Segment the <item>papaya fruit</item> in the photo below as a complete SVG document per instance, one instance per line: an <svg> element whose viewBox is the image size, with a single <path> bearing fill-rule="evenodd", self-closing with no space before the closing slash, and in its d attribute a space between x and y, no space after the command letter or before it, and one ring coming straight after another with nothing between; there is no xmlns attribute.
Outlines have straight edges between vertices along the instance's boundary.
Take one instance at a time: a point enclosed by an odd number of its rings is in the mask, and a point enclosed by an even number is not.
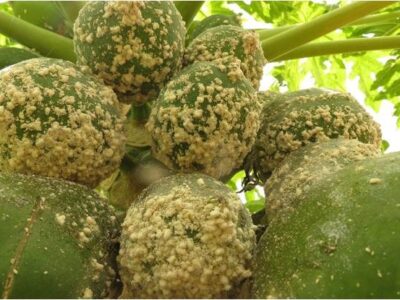
<svg viewBox="0 0 400 300"><path fill-rule="evenodd" d="M4 68L22 61L30 59L39 57L39 55L29 50L13 47L0 47L0 70Z"/></svg>
<svg viewBox="0 0 400 300"><path fill-rule="evenodd" d="M250 158L247 169L252 169L257 177L264 183L271 173L288 154L310 143L336 138L341 136L347 139L357 139L363 143L374 144L379 149L381 141L380 127L365 110L350 94L326 89L312 88L288 93L271 101L267 101L263 108L261 125Z"/></svg>
<svg viewBox="0 0 400 300"><path fill-rule="evenodd" d="M116 240L119 235L119 225L115 210L87 188L73 183L38 176L6 173L0 173L0 297L6 298L99 298L108 296L116 275Z"/></svg>
<svg viewBox="0 0 400 300"><path fill-rule="evenodd" d="M257 247L254 259L254 280L252 290L252 298L398 298L400 294L400 263L397 256L400 251L400 206L399 202L400 186L400 152L353 163L310 186L305 199L298 202L295 210L277 215L269 224Z"/></svg>
<svg viewBox="0 0 400 300"><path fill-rule="evenodd" d="M250 215L236 194L222 183L208 176L199 174L178 174L163 178L146 188L129 209L122 226L121 245L118 259L123 289L122 298L226 298L230 291L250 275L249 264L255 243L254 231Z"/></svg>
<svg viewBox="0 0 400 300"><path fill-rule="evenodd" d="M89 67L93 73L99 76L119 94L122 101L140 103L156 98L161 88L180 68L184 47L184 43L186 30L181 16L171 1L118 2L96 1L90 1L82 8L74 25L74 46L78 59L77 64Z"/></svg>
<svg viewBox="0 0 400 300"><path fill-rule="evenodd" d="M124 116L121 114L117 97L113 91L92 75L84 73L74 64L61 60L46 58L37 58L20 62L0 71L0 118L1 122L0 131L0 165L3 170L61 178L95 187L101 180L108 177L118 168L123 156L125 139L124 126Z"/></svg>
<svg viewBox="0 0 400 300"><path fill-rule="evenodd" d="M169 168L185 172L201 172L216 178L220 178L228 175L242 164L244 158L251 149L259 126L259 109L256 93L251 84L246 78L240 68L240 62L236 59L227 58L210 62L196 62L184 69L166 85L155 102L146 127L152 138L152 152L154 157L159 160Z"/></svg>
<svg viewBox="0 0 400 300"><path fill-rule="evenodd" d="M243 29L241 27L229 25L221 25L209 29L203 32L193 39L185 50L184 61L185 65L189 65L196 61L211 61L229 56L239 59L241 63L240 67L245 75L250 81L255 89L258 90L263 72L263 68L266 62L263 53L259 39L258 34L255 32Z"/></svg>
<svg viewBox="0 0 400 300"><path fill-rule="evenodd" d="M340 137L319 143L312 143L298 149L290 153L277 168L273 171L271 176L266 182L264 189L266 197L266 212L269 220L273 218L283 210L291 210L295 209L298 202L306 198L309 187L319 181L324 180L334 173L352 162L374 157L379 155L381 152L375 145L363 143L357 140L349 140Z"/></svg>

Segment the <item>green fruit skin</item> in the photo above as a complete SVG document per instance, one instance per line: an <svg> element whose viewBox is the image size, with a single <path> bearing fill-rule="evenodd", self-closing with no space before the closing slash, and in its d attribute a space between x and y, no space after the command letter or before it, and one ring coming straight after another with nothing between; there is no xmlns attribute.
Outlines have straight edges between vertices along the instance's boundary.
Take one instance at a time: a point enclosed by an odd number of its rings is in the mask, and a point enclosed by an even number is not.
<svg viewBox="0 0 400 300"><path fill-rule="evenodd" d="M91 1L84 6L74 24L74 45L78 60L78 64L87 66L107 83L120 95L119 100L126 102L142 103L156 98L163 85L180 69L184 48L184 41L186 30L181 16L172 1L155 1L131 2L131 4L137 3L140 7L132 8L127 3L125 9L132 9L144 19L152 21L143 25L134 24L126 25L123 20L124 12L116 12L108 17L104 17L113 2L101 1ZM118 32L110 31L114 28L118 28ZM124 59L121 63L121 55Z"/></svg>
<svg viewBox="0 0 400 300"><path fill-rule="evenodd" d="M263 72L263 67L266 62L257 33L252 31L246 30L238 26L226 25L221 25L204 31L191 41L185 50L184 61L185 66L197 61L213 61L228 56L238 58L241 62L241 68L244 74L251 82L254 88L258 91Z"/></svg>
<svg viewBox="0 0 400 300"><path fill-rule="evenodd" d="M177 174L163 178L147 187L129 209L122 225L121 244L118 260L120 268L120 273L124 288L121 298L226 298L237 289L246 277L242 272L236 273L238 269L247 268L255 243L255 238L250 214L240 201L236 194L222 183L206 175L194 174ZM148 229L151 234L171 229L172 233L169 238L160 237L143 239L134 237ZM202 268L195 267L190 270L182 266L190 266L193 259L197 259L201 256L203 263ZM216 219L217 224L213 231L208 226L218 210L224 213ZM218 284L222 276L228 276L230 284L229 290ZM141 256L139 265L133 262L139 258L134 253L144 247L149 249ZM185 242L193 245L187 253L182 253L178 248ZM178 284L181 273L191 274ZM217 250L224 249L224 254L218 258ZM169 260L169 256L176 256L178 263ZM138 283L135 279L136 275L141 275L142 281ZM168 285L162 284L167 278L171 281ZM213 270L212 274L206 275L206 269ZM233 233L229 241L225 238ZM230 231L230 226L234 227L235 231ZM157 218L163 222L156 222Z"/></svg>
<svg viewBox="0 0 400 300"><path fill-rule="evenodd" d="M250 150L259 126L259 108L256 93L251 84L245 77L240 69L239 61L228 58L211 62L197 62L183 69L174 79L169 82L161 92L153 108L148 122L146 126L152 137L152 152L155 158L159 160L171 169L187 172L201 172L216 178L222 178L241 166L244 158ZM199 118L194 116L195 110L200 110L203 117ZM194 125L194 129L188 129L185 123L189 121ZM208 91L204 88L215 86L215 82L219 82L218 87ZM231 73L238 74L238 78L231 78ZM225 96L227 91L232 91L231 96ZM215 125L210 125L212 120ZM192 87L188 89L189 83ZM177 138L178 134L182 135Z"/></svg>
<svg viewBox="0 0 400 300"><path fill-rule="evenodd" d="M115 259L116 251L114 241L119 231L119 224L113 209L102 201L94 192L82 186L67 182L42 177L0 173L0 295L4 298L67 298L90 297L98 298L107 296L109 288L115 276ZM95 228L88 237L87 242L82 238L81 233L84 227ZM10 275L14 277L11 287L6 290L6 280Z"/></svg>
<svg viewBox="0 0 400 300"><path fill-rule="evenodd" d="M39 57L39 55L29 50L12 47L1 47L0 50L0 70L4 68L22 61L30 59Z"/></svg>
<svg viewBox="0 0 400 300"><path fill-rule="evenodd" d="M209 29L222 25L226 25L241 26L240 17L236 15L228 15L216 14L207 17L200 22L192 23L188 30L187 38L185 43L188 44L201 33Z"/></svg>
<svg viewBox="0 0 400 300"><path fill-rule="evenodd" d="M258 177L264 181L270 176L272 172L289 153L307 144L343 136L348 139L357 139L364 143L374 144L378 148L380 147L381 137L380 127L368 114L365 110L351 95L331 90L314 88L287 93L276 97L270 97L263 107L261 125L257 135L257 139L252 151L252 165ZM308 117L311 122L307 125Z"/></svg>
<svg viewBox="0 0 400 300"><path fill-rule="evenodd" d="M257 247L254 262L254 280L252 298L398 298L400 294L400 263L398 257L400 250L400 209L399 205L400 185L400 172L399 168L400 152L399 152L350 165L321 182L311 187L306 200L301 203L293 213L283 214L272 221Z"/></svg>
<svg viewBox="0 0 400 300"><path fill-rule="evenodd" d="M296 208L297 202L302 200L307 197L310 184L325 180L331 174L343 168L354 161L360 161L364 159L375 157L381 154L380 149L374 145L366 144L354 139L351 140L340 137L317 143L312 143L302 147L290 153L278 167L273 171L271 176L265 183L264 188L266 199L265 203L268 219L272 219L277 214L286 209L292 210Z"/></svg>
<svg viewBox="0 0 400 300"><path fill-rule="evenodd" d="M28 22L38 26L65 36L71 38L73 37L72 26L68 26L68 24L62 11L55 1L54 2L48 1L11 1L10 4L12 8L15 15Z"/></svg>
<svg viewBox="0 0 400 300"><path fill-rule="evenodd" d="M63 60L41 57L20 62L0 71L1 108L0 113L1 123L0 163L2 170L60 178L85 184L89 186L95 186L117 169L123 156L125 137L123 125L124 117L121 112L117 97L113 91L97 78L80 70L76 65ZM61 135L51 138L52 130L56 126L65 132ZM32 131L25 126L35 120L41 125ZM40 151L40 159L35 159L32 151ZM39 102L32 96L35 92L41 97ZM87 120L76 122L76 115ZM20 145L24 140L29 141L31 145ZM66 97L73 101L69 104L65 102ZM33 112L28 111L31 106L35 106ZM24 100L17 104L19 97ZM58 142L63 147L55 147ZM87 151L91 151L92 155L86 155ZM110 156L106 151L112 151ZM88 127L92 131L88 134ZM13 90L19 91L14 94Z"/></svg>

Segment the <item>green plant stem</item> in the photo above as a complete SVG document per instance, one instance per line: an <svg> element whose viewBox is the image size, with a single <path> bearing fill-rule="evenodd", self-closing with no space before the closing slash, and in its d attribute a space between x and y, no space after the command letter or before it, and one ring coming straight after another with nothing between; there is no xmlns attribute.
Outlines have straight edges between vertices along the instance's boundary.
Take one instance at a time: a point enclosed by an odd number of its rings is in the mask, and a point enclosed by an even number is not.
<svg viewBox="0 0 400 300"><path fill-rule="evenodd" d="M39 27L8 14L0 10L0 33L15 40L21 44L35 50L44 56L63 59L75 62L76 58L73 48L73 44L72 40L47 30Z"/></svg>
<svg viewBox="0 0 400 300"><path fill-rule="evenodd" d="M184 21L186 25L186 28L188 28L190 24L193 20L197 13L200 9L204 2L205 1L175 1L174 3L178 10L181 14Z"/></svg>
<svg viewBox="0 0 400 300"><path fill-rule="evenodd" d="M372 15L366 16L349 24L350 25L365 25L383 22L392 21L400 18L400 11L393 11L395 12L390 12Z"/></svg>
<svg viewBox="0 0 400 300"><path fill-rule="evenodd" d="M311 21L294 27L276 35L262 42L262 49L263 47L265 57L269 60L273 60L300 46L320 37L332 31L356 20L370 13L393 3L388 1L372 1L370 2L355 2L327 13Z"/></svg>
<svg viewBox="0 0 400 300"><path fill-rule="evenodd" d="M288 53L272 60L273 62L295 59L310 57L336 54L357 52L377 50L397 49L400 48L400 36L390 36L386 37L360 38L349 39L345 40L324 42L312 43L299 47Z"/></svg>
<svg viewBox="0 0 400 300"><path fill-rule="evenodd" d="M400 12L391 12L372 15L366 16L348 24L346 26L373 25L377 25L388 24L388 22L392 22L400 18ZM299 24L294 25L282 26L278 27L269 29L261 29L257 31L260 37L260 40L264 40L292 28L299 26Z"/></svg>

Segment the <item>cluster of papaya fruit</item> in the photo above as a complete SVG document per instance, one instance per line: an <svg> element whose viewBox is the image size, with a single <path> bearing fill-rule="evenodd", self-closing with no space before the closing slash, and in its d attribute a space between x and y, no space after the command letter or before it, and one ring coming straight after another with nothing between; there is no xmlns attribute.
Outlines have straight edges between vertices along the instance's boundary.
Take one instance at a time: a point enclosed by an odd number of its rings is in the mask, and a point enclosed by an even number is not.
<svg viewBox="0 0 400 300"><path fill-rule="evenodd" d="M177 7L170 1L103 2L92 1L81 6L71 31L66 23L49 27L53 30L73 38L76 63L40 56L29 50L1 48L0 95L0 294L3 298L216 298L239 297L265 298L398 297L400 293L396 261L400 223L400 210L396 190L399 185L398 154L381 155L381 128L355 99L347 93L315 88L281 94L258 92L265 59L257 33L242 28L238 17L215 15L195 23L187 30ZM266 200L265 210L253 219L237 195L223 182L243 167L251 180L264 185ZM16 2L13 9L17 12L20 4Z"/></svg>

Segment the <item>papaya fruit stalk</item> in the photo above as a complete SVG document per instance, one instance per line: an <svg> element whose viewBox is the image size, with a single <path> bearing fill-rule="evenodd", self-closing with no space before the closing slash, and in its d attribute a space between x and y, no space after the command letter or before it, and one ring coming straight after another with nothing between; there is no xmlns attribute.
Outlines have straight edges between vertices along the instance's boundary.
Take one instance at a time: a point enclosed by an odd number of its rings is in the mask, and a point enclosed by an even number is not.
<svg viewBox="0 0 400 300"><path fill-rule="evenodd" d="M37 26L6 13L0 10L0 33L1 33L15 40L25 46L34 49L41 54L48 57L59 58L74 62L75 62L76 58L73 48L73 44L72 40L50 31Z"/></svg>
<svg viewBox="0 0 400 300"><path fill-rule="evenodd" d="M375 26L384 25L390 23L395 23L400 16L400 12L395 11L395 12L382 13L378 14L370 15L366 16L348 24L344 27L353 26ZM258 34L259 34L260 40L265 40L270 38L289 29L297 27L302 24L296 24L294 25L290 25L267 29L261 29L257 30Z"/></svg>
<svg viewBox="0 0 400 300"><path fill-rule="evenodd" d="M273 61L282 61L286 60L317 56L345 53L376 50L395 49L400 48L400 37L396 36L382 36L384 37L364 38L358 38L343 40L313 43L307 44L297 48L289 52L284 55L272 60Z"/></svg>
<svg viewBox="0 0 400 300"><path fill-rule="evenodd" d="M263 41L262 45L265 57L269 60L275 59L302 45L303 45L347 24L367 15L372 12L392 4L392 2L373 1L369 2L356 2L334 10L323 15L309 22L297 26L274 36L269 39Z"/></svg>
<svg viewBox="0 0 400 300"><path fill-rule="evenodd" d="M188 28L190 24L193 20L197 13L200 9L204 2L205 1L175 1L175 5L178 10L182 16L183 19L186 25L186 28Z"/></svg>

